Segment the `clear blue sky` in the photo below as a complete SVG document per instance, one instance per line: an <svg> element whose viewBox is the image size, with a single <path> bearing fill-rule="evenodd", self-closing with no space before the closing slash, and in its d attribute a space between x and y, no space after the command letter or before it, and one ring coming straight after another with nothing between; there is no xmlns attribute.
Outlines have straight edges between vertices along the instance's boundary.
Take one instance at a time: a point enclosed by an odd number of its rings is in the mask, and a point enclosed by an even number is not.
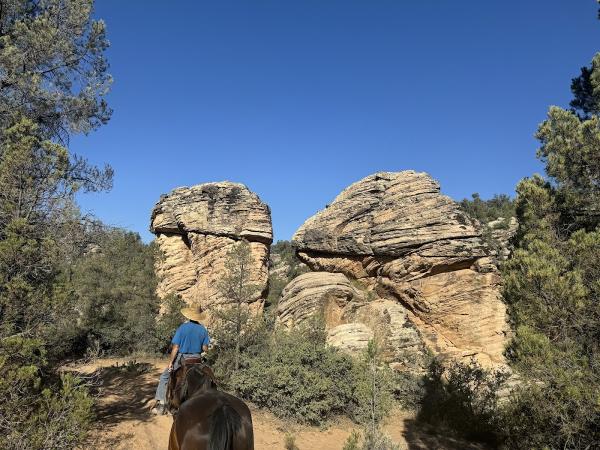
<svg viewBox="0 0 600 450"><path fill-rule="evenodd" d="M147 242L153 236L147 231L151 209L161 194L179 186L222 180L243 182L271 206L276 240L289 238L304 221L331 201L344 187L376 171L425 170L441 182L443 192L458 200L476 191L486 198L495 193L513 193L518 180L542 169L535 158L536 142L532 136L550 104L566 105L570 99L569 82L600 48L600 28L594 0L534 0L486 1L479 0L311 1L195 1L99 0L95 14L107 22L111 46L108 55L115 80L109 101L115 112L109 124L94 133L73 140L71 149L97 163L109 162L115 169L114 189L109 193L80 196L81 207L110 224L138 231Z"/></svg>

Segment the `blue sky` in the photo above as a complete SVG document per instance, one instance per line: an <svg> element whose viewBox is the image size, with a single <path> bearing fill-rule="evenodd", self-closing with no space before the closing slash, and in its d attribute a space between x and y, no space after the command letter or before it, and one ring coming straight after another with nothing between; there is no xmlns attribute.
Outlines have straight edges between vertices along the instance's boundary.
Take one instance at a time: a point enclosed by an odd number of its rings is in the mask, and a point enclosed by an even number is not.
<svg viewBox="0 0 600 450"><path fill-rule="evenodd" d="M139 232L146 242L153 238L148 231L150 211L160 195L176 187L211 181L229 180L244 183L271 206L275 239L288 239L305 220L327 204L346 186L374 172L413 169L427 172L440 181L444 193L458 200L476 191L486 198L496 193L512 194L519 179L543 169L534 157L537 143L532 136L551 104L568 105L570 81L600 48L600 28L594 0L427 1L421 0L207 1L99 0L95 15L106 20L111 47L108 56L115 81L108 99L115 112L109 124L95 132L72 140L72 150L97 164L110 163L116 171L112 192L79 196L82 208L110 224Z"/></svg>

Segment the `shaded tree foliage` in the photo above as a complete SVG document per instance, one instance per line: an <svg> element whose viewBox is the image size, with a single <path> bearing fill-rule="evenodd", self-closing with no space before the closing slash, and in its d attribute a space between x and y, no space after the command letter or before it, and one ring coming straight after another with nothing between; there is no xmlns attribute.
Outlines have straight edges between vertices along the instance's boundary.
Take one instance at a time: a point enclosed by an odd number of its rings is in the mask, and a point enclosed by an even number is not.
<svg viewBox="0 0 600 450"><path fill-rule="evenodd" d="M570 103L573 112L577 113L582 120L599 113L597 108L600 103L600 94L594 88L594 83L592 82L592 78L596 73L595 64L597 64L597 60L595 58L591 67L582 67L580 75L572 79L571 88L574 98Z"/></svg>
<svg viewBox="0 0 600 450"><path fill-rule="evenodd" d="M78 334L85 336L85 347L93 343L103 352L115 354L126 354L137 351L154 352L163 346L158 337L156 318L160 307L160 300L155 293L157 282L153 266L155 249L153 245L145 245L137 234L116 229L105 231L98 244L74 264L70 276L70 281L76 300L78 316Z"/></svg>
<svg viewBox="0 0 600 450"><path fill-rule="evenodd" d="M321 424L333 415L347 413L354 403L355 380L352 359L336 350L325 345L324 335L319 329L307 328L288 332L280 330L261 339L255 353L242 353L240 370L233 374L228 384L243 397L262 407L268 408L280 417L292 418L302 423Z"/></svg>
<svg viewBox="0 0 600 450"><path fill-rule="evenodd" d="M77 256L77 246L64 246L73 231L85 229L75 203L75 194L79 191L99 191L110 187L112 176L110 166L100 170L68 152L66 146L72 133L90 131L108 120L110 112L103 98L110 83L104 52L107 46L103 23L91 19L92 0L0 0L0 436L0 447L41 449L52 448L74 448L84 440L91 416L91 401L84 387L74 377L57 375L56 360L66 357L56 345L55 333L67 319L75 320L78 311L70 288L63 278L63 268Z"/></svg>
<svg viewBox="0 0 600 450"><path fill-rule="evenodd" d="M508 376L507 372L486 370L474 360L468 363L454 362L444 367L439 360L433 359L425 379L423 396L418 415L418 419L442 428L450 429L462 436L469 439L495 443L501 439L500 422L501 411L499 407L499 391L503 386Z"/></svg>
<svg viewBox="0 0 600 450"><path fill-rule="evenodd" d="M75 193L84 185L92 189L101 189L108 180L103 176L92 176L84 169L73 165L65 148L60 145L44 139L38 126L29 119L24 118L6 130L0 157L0 327L7 333L38 329L52 320L53 283L59 271L62 251L58 244L78 218L73 216Z"/></svg>
<svg viewBox="0 0 600 450"><path fill-rule="evenodd" d="M27 449L72 449L83 441L91 425L92 415L91 407L93 402L84 385L75 377L68 373L51 376L47 372L52 370L45 357L44 343L39 340L14 336L0 339L0 448L8 450Z"/></svg>

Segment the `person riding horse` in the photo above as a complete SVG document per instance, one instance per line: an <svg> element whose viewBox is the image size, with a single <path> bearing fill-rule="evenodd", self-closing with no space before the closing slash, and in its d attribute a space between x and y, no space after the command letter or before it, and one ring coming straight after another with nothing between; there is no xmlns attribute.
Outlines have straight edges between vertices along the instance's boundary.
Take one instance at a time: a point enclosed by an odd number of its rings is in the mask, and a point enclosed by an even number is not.
<svg viewBox="0 0 600 450"><path fill-rule="evenodd" d="M188 320L178 327L171 343L172 347L169 365L163 372L160 377L155 396L156 403L152 409L153 414L166 414L166 393L169 380L170 372L177 369L183 364L182 359L193 358L199 358L202 352L207 352L210 339L207 329L201 322L206 321L206 314L201 309L192 307L181 308L181 314Z"/></svg>

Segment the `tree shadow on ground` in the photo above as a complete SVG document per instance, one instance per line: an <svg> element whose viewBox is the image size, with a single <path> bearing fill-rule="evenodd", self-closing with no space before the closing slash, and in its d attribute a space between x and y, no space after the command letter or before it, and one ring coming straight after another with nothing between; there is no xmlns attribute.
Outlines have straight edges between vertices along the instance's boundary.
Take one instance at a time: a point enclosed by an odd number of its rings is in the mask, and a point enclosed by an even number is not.
<svg viewBox="0 0 600 450"><path fill-rule="evenodd" d="M149 421L152 417L150 408L160 373L150 364L131 362L124 365L99 368L91 375L96 381L91 393L99 398L95 410L98 422L107 425L111 425L128 420Z"/></svg>
<svg viewBox="0 0 600 450"><path fill-rule="evenodd" d="M123 446L128 446L127 441L131 439L135 435L132 433L121 433L114 436L106 437L108 436L99 435L95 436L91 439L86 442L86 446L83 448L91 448L96 449L98 448L115 450L120 449L125 447Z"/></svg>
<svg viewBox="0 0 600 450"><path fill-rule="evenodd" d="M485 444L471 442L458 438L454 438L444 431L423 423L415 419L407 419L404 423L404 428L403 435L406 441L408 450L424 450L437 449L460 450L489 450L495 448Z"/></svg>

